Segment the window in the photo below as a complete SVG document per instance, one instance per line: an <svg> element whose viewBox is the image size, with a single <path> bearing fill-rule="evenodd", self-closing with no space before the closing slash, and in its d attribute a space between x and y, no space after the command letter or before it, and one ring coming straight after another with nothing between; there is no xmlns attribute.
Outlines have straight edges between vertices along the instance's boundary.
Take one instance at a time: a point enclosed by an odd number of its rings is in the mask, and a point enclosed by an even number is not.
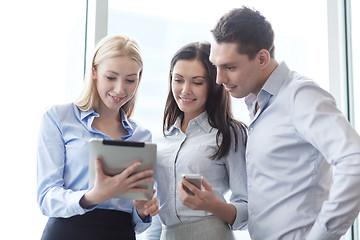
<svg viewBox="0 0 360 240"><path fill-rule="evenodd" d="M2 191L1 205L6 206L1 214L7 222L0 234L0 239L5 239L11 236L16 239L39 239L47 218L42 216L36 204L36 151L37 133L41 116L46 107L54 104L72 101L77 97L82 87L85 40L86 1L73 1L18 0L5 2L0 8L0 18L3 34L0 40L2 75L0 100L3 104L1 121L2 131L1 145L3 160L3 172L0 176ZM327 1L323 0L316 1L250 0L239 1L231 0L214 5L204 0L193 1L187 0L171 2L165 0L149 1L143 0L123 1L109 0L108 33L113 34L125 33L135 37L142 47L145 67L134 118L157 135L161 134L162 115L168 88L168 74L170 59L177 49L192 41L212 41L211 30L220 16L233 8L243 5L254 7L265 15L272 24L275 32L275 54L277 61L285 60L290 68L314 79L324 88L329 90L328 44ZM360 36L359 15L353 14L360 11L360 1L351 1L352 47L353 66L360 66L359 49ZM233 110L236 118L248 123L248 115L243 100L233 99ZM360 70L353 67L353 91L360 88ZM354 107L355 128L360 132L360 107ZM249 239L247 232L236 231L237 239ZM354 94L354 106L360 106L360 95ZM357 231L354 239L359 239ZM17 229L19 225L23 226L22 230Z"/></svg>
<svg viewBox="0 0 360 240"><path fill-rule="evenodd" d="M211 30L222 15L233 8L243 5L252 6L266 16L273 26L275 33L275 56L278 61L285 60L290 68L314 79L324 88L329 90L328 58L327 5L326 0L316 1L307 0L301 1L272 1L260 0L255 2L250 0L244 1L239 6L239 1L224 1L220 4L211 4L207 1L202 0L196 1L184 0L170 3L166 1L145 1L138 0L127 3L114 0L109 0L108 29L108 34L127 34L137 39L141 46L144 59L144 72L134 116L135 120L152 131L154 136L162 134L162 117L168 89L168 74L170 61L174 53L185 44L196 41L212 41ZM232 99L234 115L245 123L249 122L247 110L242 99ZM238 239L250 239L246 231L236 231L235 233ZM138 235L138 239L142 239L142 235Z"/></svg>
<svg viewBox="0 0 360 240"><path fill-rule="evenodd" d="M351 25L350 33L352 45L351 46L350 52L352 60L352 67L351 65L352 73L352 89L349 90L353 92L351 94L353 97L353 102L352 106L353 114L353 124L359 134L360 132L360 97L359 93L360 85L360 71L359 67L354 66L360 66L360 48L359 44L360 40L360 16L357 14L360 10L360 1L349 1L351 5L350 14L350 27ZM354 236L353 240L360 240L360 231L359 233L360 225L359 217L354 224Z"/></svg>
<svg viewBox="0 0 360 240"><path fill-rule="evenodd" d="M1 139L2 173L0 173L2 217L5 221L5 225L1 226L0 239L40 239L47 217L42 216L36 202L36 153L38 129L42 115L46 107L58 103L73 101L78 95L82 86L84 54L85 32L86 1L51 1L37 0L33 1L21 0L2 2L0 9L0 20L2 32L1 43L1 89L0 100L2 104L1 111Z"/></svg>
<svg viewBox="0 0 360 240"><path fill-rule="evenodd" d="M360 71L359 67L354 66L360 66L360 44L359 46L360 40L360 16L356 13L360 11L360 1L351 1L351 30L352 52L352 58L353 62L352 63L353 83L352 94L354 98L354 120L355 120L354 124L358 132L360 132L360 96L358 92L360 88Z"/></svg>
<svg viewBox="0 0 360 240"><path fill-rule="evenodd" d="M140 123L151 130L155 136L162 133L162 115L168 89L168 74L171 57L181 46L194 41L212 41L211 30L222 15L233 8L241 6L238 1L226 1L221 4L213 5L204 0L198 1L185 0L170 4L166 1L151 2L142 0L133 1L129 3L109 0L108 34L125 34L135 37L139 42L142 48L144 59L144 73L134 117ZM327 36L327 7L325 0L317 1L278 1L283 10L280 15L276 2L263 0L254 2L249 0L242 1L242 5L252 6L264 14L272 24L275 32L275 58L280 61L285 60L291 69L295 70L314 79L325 89L329 90L328 75L328 61L319 61L319 59L327 59L328 55ZM233 99L234 116L246 123L249 121L246 107L241 99Z"/></svg>

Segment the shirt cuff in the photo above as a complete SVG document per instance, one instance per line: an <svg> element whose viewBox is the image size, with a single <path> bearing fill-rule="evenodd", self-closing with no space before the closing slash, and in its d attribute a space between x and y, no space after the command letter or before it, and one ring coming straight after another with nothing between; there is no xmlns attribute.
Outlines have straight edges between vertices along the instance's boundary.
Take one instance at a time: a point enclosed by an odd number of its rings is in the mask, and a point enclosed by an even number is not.
<svg viewBox="0 0 360 240"><path fill-rule="evenodd" d="M143 232L150 227L152 221L152 217L150 215L146 216L145 221L142 220L138 214L135 206L133 206L132 216L133 226L134 224L134 229L137 234L139 234Z"/></svg>
<svg viewBox="0 0 360 240"><path fill-rule="evenodd" d="M332 233L329 232L320 225L318 221L316 221L313 226L311 230L306 238L306 240L336 240L340 239L341 235L336 234Z"/></svg>
<svg viewBox="0 0 360 240"><path fill-rule="evenodd" d="M88 191L89 190L83 190L75 193L76 194L75 199L76 199L75 203L73 207L74 207L75 212L79 213L81 215L86 213L87 212L94 210L97 206L98 205L91 206L87 208L83 208L80 204L80 202L82 198Z"/></svg>
<svg viewBox="0 0 360 240"><path fill-rule="evenodd" d="M237 203L239 202L231 202L230 204L234 205L236 209L236 217L234 222L231 226L229 223L230 228L233 230L243 230L247 228L248 216L248 212L247 203L243 202Z"/></svg>

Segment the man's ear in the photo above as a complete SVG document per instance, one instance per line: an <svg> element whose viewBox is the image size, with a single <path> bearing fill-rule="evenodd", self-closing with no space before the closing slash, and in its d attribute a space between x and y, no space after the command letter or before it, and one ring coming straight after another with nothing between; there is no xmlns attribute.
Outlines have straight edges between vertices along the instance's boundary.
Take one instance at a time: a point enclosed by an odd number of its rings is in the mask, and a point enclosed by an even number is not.
<svg viewBox="0 0 360 240"><path fill-rule="evenodd" d="M257 57L259 61L260 66L263 68L267 66L270 62L270 57L271 59L269 51L265 49L262 49L258 52Z"/></svg>

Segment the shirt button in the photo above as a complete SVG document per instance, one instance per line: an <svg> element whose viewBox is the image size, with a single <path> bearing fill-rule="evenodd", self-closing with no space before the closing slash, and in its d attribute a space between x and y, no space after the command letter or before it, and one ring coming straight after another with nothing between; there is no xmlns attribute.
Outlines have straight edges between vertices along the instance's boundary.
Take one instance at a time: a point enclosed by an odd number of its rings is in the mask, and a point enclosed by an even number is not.
<svg viewBox="0 0 360 240"><path fill-rule="evenodd" d="M194 120L191 124L191 125L195 125L195 124Z"/></svg>
<svg viewBox="0 0 360 240"><path fill-rule="evenodd" d="M200 133L201 131L199 128L198 132Z"/></svg>
<svg viewBox="0 0 360 240"><path fill-rule="evenodd" d="M252 132L254 128L252 127L248 130L251 132Z"/></svg>

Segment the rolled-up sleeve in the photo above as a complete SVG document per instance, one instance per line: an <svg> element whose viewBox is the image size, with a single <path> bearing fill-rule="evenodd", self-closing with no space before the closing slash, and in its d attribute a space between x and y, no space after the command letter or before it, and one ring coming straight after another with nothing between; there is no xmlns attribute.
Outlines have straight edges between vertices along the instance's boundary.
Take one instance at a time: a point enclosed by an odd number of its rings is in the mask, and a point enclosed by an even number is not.
<svg viewBox="0 0 360 240"><path fill-rule="evenodd" d="M150 215L146 217L145 221L142 220L138 214L135 206L133 206L132 219L132 220L134 227L134 231L138 234L142 233L143 232L150 227L152 221L152 217Z"/></svg>

